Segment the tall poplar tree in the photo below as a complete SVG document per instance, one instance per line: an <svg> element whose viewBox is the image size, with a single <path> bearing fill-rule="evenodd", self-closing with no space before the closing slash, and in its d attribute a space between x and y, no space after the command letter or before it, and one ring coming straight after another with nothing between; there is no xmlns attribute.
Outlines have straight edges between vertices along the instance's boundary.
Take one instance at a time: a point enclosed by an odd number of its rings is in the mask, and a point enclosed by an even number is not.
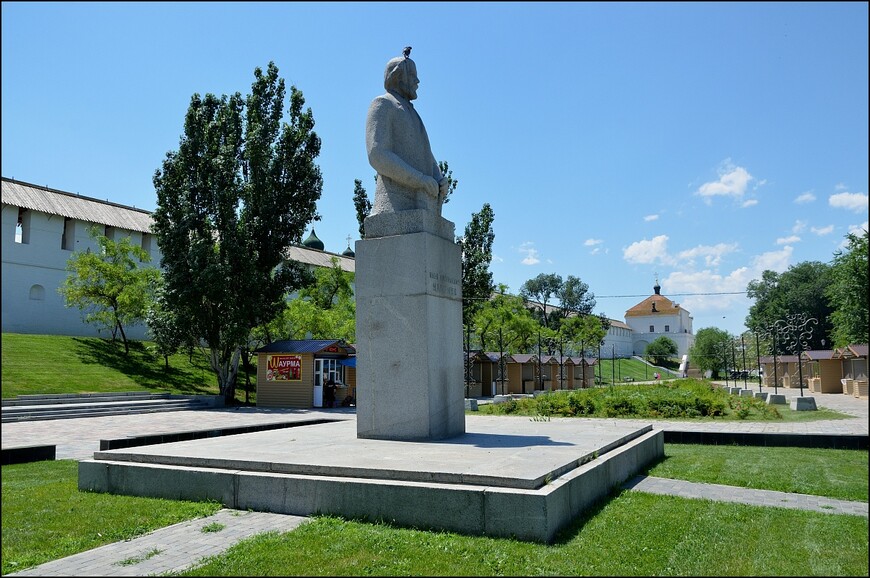
<svg viewBox="0 0 870 578"><path fill-rule="evenodd" d="M851 344L868 343L870 299L868 290L868 232L866 229L857 233L849 233L846 237L848 243L846 247L835 252L831 272L831 283L825 290L833 310L832 317L834 346L843 347Z"/></svg>
<svg viewBox="0 0 870 578"><path fill-rule="evenodd" d="M315 205L322 193L322 176L315 162L322 142L313 130L315 122L310 108L304 109L303 94L291 85L285 122L285 84L274 63L270 62L265 73L257 66L251 92L245 99L239 93L219 98L212 94L192 96L178 150L169 152L153 179L158 199L154 220L154 231L163 255L166 306L172 308L182 326L189 327L192 337L209 350L209 360L227 404L234 402L240 355L252 328L270 321L285 305L285 295L301 287L308 278L299 263L284 261L286 247L300 243L308 223L319 218Z"/></svg>
<svg viewBox="0 0 870 578"><path fill-rule="evenodd" d="M470 223L466 226L464 236L455 239L462 251L461 260L463 307L463 323L467 325L472 324L475 313L479 310L483 303L491 297L494 289L492 274L489 269L492 259L492 248L495 236L493 231L494 213L489 203L484 203L480 212L473 214Z"/></svg>
<svg viewBox="0 0 870 578"><path fill-rule="evenodd" d="M358 179L354 179L354 191L353 198L359 229L360 237L365 239L364 221L370 214L372 207L372 203L368 197L365 189L362 185L362 181Z"/></svg>

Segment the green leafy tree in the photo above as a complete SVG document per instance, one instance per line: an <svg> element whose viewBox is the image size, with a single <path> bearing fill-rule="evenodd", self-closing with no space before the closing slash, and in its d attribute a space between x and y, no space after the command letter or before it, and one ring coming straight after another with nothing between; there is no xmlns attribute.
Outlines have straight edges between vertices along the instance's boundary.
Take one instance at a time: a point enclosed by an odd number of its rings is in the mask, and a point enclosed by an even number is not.
<svg viewBox="0 0 870 578"><path fill-rule="evenodd" d="M607 329L603 324L601 316L589 315L575 315L565 319L560 326L560 330L562 334L568 341L576 346L574 349L582 356L587 349L601 345L606 337Z"/></svg>
<svg viewBox="0 0 870 578"><path fill-rule="evenodd" d="M308 223L319 218L315 208L322 191L322 177L315 160L320 152L321 141L314 131L314 117L301 92L291 85L287 110L289 122L283 121L286 89L275 65L270 62L265 73L257 67L251 93L245 99L238 93L223 97L192 95L178 151L170 151L153 178L158 198L154 229L163 257L167 303L198 343L209 349L209 361L226 401L233 404L240 356L252 329L272 319L285 305L285 295L303 286L308 275L300 264L284 260L286 247L300 243Z"/></svg>
<svg viewBox="0 0 870 578"><path fill-rule="evenodd" d="M358 222L360 237L365 239L364 222L366 217L368 217L371 212L372 204L368 197L365 189L362 185L362 181L358 179L354 179L354 190L353 199L356 212L356 217Z"/></svg>
<svg viewBox="0 0 870 578"><path fill-rule="evenodd" d="M441 161L438 163L442 176L447 176L448 183L447 192L443 201L443 205L449 202L451 196L455 191L458 186L458 180L453 178L453 173L449 168L448 161Z"/></svg>
<svg viewBox="0 0 870 578"><path fill-rule="evenodd" d="M520 295L533 309L537 318L544 327L549 327L550 305L551 300L555 297L561 289L563 284L561 276L554 274L546 274L542 273L532 279L526 281L522 286L520 290Z"/></svg>
<svg viewBox="0 0 870 578"><path fill-rule="evenodd" d="M645 352L647 356L651 357L656 365L663 365L671 358L677 355L679 350L677 345L673 340L664 335L657 338L647 345Z"/></svg>
<svg viewBox="0 0 870 578"><path fill-rule="evenodd" d="M304 288L298 293L301 298L310 298L320 309L331 309L339 299L348 299L353 300L353 290L354 274L343 270L338 258L333 256L330 267L319 267L314 272L314 283Z"/></svg>
<svg viewBox="0 0 870 578"><path fill-rule="evenodd" d="M91 226L88 234L98 243L98 250L94 252L88 250L74 252L67 263L66 270L71 272L57 291L65 298L66 307L76 307L82 311L84 322L107 328L115 339L116 332L120 334L126 353L129 353L129 345L124 327L145 321L154 286L160 274L155 267L140 267L140 263L150 263L150 255L142 248L133 244L128 236L114 241L101 234L96 226Z"/></svg>
<svg viewBox="0 0 870 578"><path fill-rule="evenodd" d="M314 271L311 283L302 289L270 323L256 329L253 334L257 342L270 343L276 339L304 339L309 336L315 339L343 339L349 342L355 341L355 301L352 287L354 275L343 270L337 257L331 257L331 266L318 268Z"/></svg>
<svg viewBox="0 0 870 578"><path fill-rule="evenodd" d="M178 317L169 306L165 293L166 289L161 276L154 292L154 297L148 308L146 320L148 328L148 332L152 339L155 349L160 356L164 357L165 368L169 370L169 357L186 346L192 351L193 347L192 339L186 328L179 323Z"/></svg>
<svg viewBox="0 0 870 578"><path fill-rule="evenodd" d="M747 295L756 302L750 307L745 326L754 332L762 333L772 327L776 321L784 319L790 315L802 314L819 321L809 341L810 349L822 349L822 339L831 344L830 334L832 330L831 317L833 311L826 294L828 287L831 283L831 266L817 261L805 261L789 267L782 275L769 270L762 272L762 280L752 280L747 287ZM778 343L778 354L793 354L797 352L781 350Z"/></svg>
<svg viewBox="0 0 870 578"><path fill-rule="evenodd" d="M593 294L589 292L589 287L577 277L570 275L564 280L557 274L540 274L525 282L521 288L520 294L534 310L536 316L544 327L558 330L560 323L570 316L575 315L590 315L596 303ZM556 301L551 306L551 300Z"/></svg>
<svg viewBox="0 0 870 578"><path fill-rule="evenodd" d="M467 325L473 323L474 315L485 302L491 297L494 287L490 266L492 258L492 248L495 236L493 231L494 213L489 203L484 203L481 211L472 215L472 219L466 227L464 236L455 239L462 252L461 258L463 307L463 323Z"/></svg>
<svg viewBox="0 0 870 578"><path fill-rule="evenodd" d="M485 351L497 351L501 341L501 346L505 347L505 352L513 353L522 352L529 350L540 326L534 318L521 297L515 296L507 293L507 286L500 283L491 299L484 302L475 314L473 321L473 330L479 340L481 349Z"/></svg>
<svg viewBox="0 0 870 578"><path fill-rule="evenodd" d="M852 344L868 342L868 306L870 300L868 293L868 231L864 229L861 234L847 234L848 245L843 249L835 252L831 271L831 283L828 288L826 294L833 309L831 319L833 326L833 347L842 347Z"/></svg>
<svg viewBox="0 0 870 578"><path fill-rule="evenodd" d="M590 315L595 306L596 302L594 298L594 294L590 293L588 285L573 275L569 275L564 281L556 292L556 296L559 303L559 308L555 311L559 318L564 319L571 315Z"/></svg>
<svg viewBox="0 0 870 578"><path fill-rule="evenodd" d="M690 348L688 353L691 364L703 372L708 370L712 371L714 377L718 377L718 373L726 368L729 357L732 337L729 332L713 327L700 329L695 336L694 344Z"/></svg>

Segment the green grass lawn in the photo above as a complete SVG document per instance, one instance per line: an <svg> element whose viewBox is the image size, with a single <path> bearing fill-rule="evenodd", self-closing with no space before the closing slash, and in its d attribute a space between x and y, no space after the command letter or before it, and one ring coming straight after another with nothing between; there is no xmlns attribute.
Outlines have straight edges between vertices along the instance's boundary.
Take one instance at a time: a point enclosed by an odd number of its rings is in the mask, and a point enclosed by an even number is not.
<svg viewBox="0 0 870 578"><path fill-rule="evenodd" d="M646 364L639 360L632 358L609 359L599 359L595 367L595 376L596 382L603 384L620 383L625 382L627 377L635 381L652 381L656 372L660 373L665 380L675 378L678 374L667 369Z"/></svg>
<svg viewBox="0 0 870 578"><path fill-rule="evenodd" d="M181 575L218 576L324 576L564 576L575 575L654 576L658 575L769 576L866 576L868 571L867 518L705 501L624 491L580 517L552 546L504 539L414 530L322 517L285 534L270 533L251 538Z"/></svg>
<svg viewBox="0 0 870 578"><path fill-rule="evenodd" d="M808 448L768 447L679 444L667 443L664 447L666 457L645 472L650 476L785 492L816 495L845 500L868 502L868 451Z"/></svg>
<svg viewBox="0 0 870 578"><path fill-rule="evenodd" d="M202 351L196 349L190 358L186 352L170 356L168 369L163 357L154 354L150 342L130 341L130 352L126 355L122 342L98 338L2 333L2 398L8 398L28 394L57 394L144 391L155 393L196 394L215 395L219 393L216 377ZM245 400L243 387L245 374L241 371L236 397L241 403ZM256 375L252 374L249 401L254 401Z"/></svg>
<svg viewBox="0 0 870 578"><path fill-rule="evenodd" d="M264 534L243 542L187 575L658 575L868 575L868 519L863 517L741 505L620 491L581 516L550 545L521 542L515 540L426 531L321 516L287 534ZM219 505L81 492L77 490L77 462L66 460L2 466L2 570L4 574L216 511ZM708 468L720 476L717 482L867 501L867 451L665 444L666 458L649 470L649 474L703 482Z"/></svg>
<svg viewBox="0 0 870 578"><path fill-rule="evenodd" d="M107 544L132 538L156 529L190 519L210 515L221 508L220 504L182 501L92 493L78 491L78 461L60 460L2 466L2 573L6 574Z"/></svg>

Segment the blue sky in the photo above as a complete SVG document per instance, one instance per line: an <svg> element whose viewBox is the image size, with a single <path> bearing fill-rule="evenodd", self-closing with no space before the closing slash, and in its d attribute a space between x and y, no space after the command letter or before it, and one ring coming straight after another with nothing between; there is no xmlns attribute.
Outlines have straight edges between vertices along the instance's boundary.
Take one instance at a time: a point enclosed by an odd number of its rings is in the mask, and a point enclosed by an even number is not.
<svg viewBox="0 0 870 578"><path fill-rule="evenodd" d="M374 196L374 172L365 155L364 122L370 100L383 92L383 66L409 44L421 79L416 106L426 126L436 159L447 161L460 184L443 212L461 234L473 213L489 202L495 212L493 278L517 293L523 282L541 273L578 276L597 297L596 311L621 320L626 310L650 294L657 276L663 292L692 313L695 331L712 325L739 334L751 303L741 292L767 268L779 272L808 259L829 262L849 231L868 227L868 3L488 3L272 3L76 3L2 2L2 176L151 210L157 207L152 177L168 150L176 150L192 94L249 92L255 69L274 61L286 83L302 90L323 143L318 162L325 181L315 230L328 249L339 253L359 237L352 197L355 178Z"/></svg>

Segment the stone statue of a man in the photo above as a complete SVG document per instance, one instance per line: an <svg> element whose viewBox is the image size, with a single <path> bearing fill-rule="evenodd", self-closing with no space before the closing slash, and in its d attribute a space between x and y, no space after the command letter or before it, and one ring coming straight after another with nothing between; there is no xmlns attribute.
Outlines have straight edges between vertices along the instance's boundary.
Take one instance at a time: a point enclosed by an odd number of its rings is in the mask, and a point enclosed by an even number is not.
<svg viewBox="0 0 870 578"><path fill-rule="evenodd" d="M447 178L443 176L431 150L428 136L422 121L410 101L417 98L418 80L415 62L409 58L410 48L405 48L405 55L390 60L387 64L384 77L386 93L375 98L369 108L366 124L366 145L369 162L378 175L371 215L418 209L430 211L439 216L448 187Z"/></svg>

